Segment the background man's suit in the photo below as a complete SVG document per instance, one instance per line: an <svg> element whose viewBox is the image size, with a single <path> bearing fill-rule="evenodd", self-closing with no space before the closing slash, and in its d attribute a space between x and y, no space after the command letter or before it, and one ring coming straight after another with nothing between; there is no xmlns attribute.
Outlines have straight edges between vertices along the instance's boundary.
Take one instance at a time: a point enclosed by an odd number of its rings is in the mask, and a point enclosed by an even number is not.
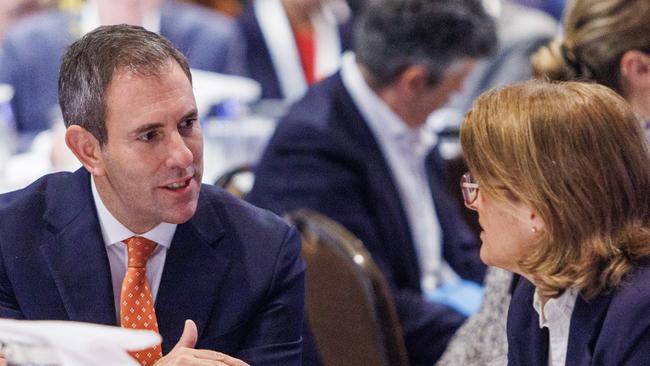
<svg viewBox="0 0 650 366"><path fill-rule="evenodd" d="M19 132L36 132L49 128L48 124L52 119L49 112L58 107L57 80L61 58L68 46L80 35L79 15L66 13L55 10L49 10L26 19L14 27L3 42L0 54L0 83L9 83L15 88L15 95L12 104ZM243 74L244 43L232 20L203 8L174 1L165 1L160 10L160 34L171 41L173 45L187 57L190 67L209 71L232 74Z"/></svg>
<svg viewBox="0 0 650 366"><path fill-rule="evenodd" d="M260 26L256 17L254 9L251 0L237 20L239 28L246 43L244 64L246 68L246 75L252 78L260 83L262 87L262 98L266 98L281 99L286 97L283 93L270 53ZM348 50L351 46L351 32L354 21L351 20L339 25L340 42L342 51ZM296 70L296 72L302 72L302 70Z"/></svg>
<svg viewBox="0 0 650 366"><path fill-rule="evenodd" d="M202 186L197 210L191 221L178 225L167 256L155 305L164 353L169 352L181 335L185 319L193 319L197 325L199 337L196 348L212 349L238 357L254 365L296 365L300 361L303 297L303 265L299 258L300 245L297 233L274 215L252 207L211 186ZM0 196L0 317L23 319L58 319L117 325L109 264L91 191L89 175L83 168L74 173L59 173L42 178L23 190Z"/></svg>
<svg viewBox="0 0 650 366"><path fill-rule="evenodd" d="M599 365L616 365L635 366L650 365L650 296L642 297L638 294L650 294L650 260L646 262L629 274L619 287L609 294L601 295L588 301L578 296L571 318L566 361L566 365L576 366ZM548 329L539 327L539 316L532 306L535 287L523 277L519 281L513 295L508 314L507 332L508 336L508 364L512 366L548 366Z"/></svg>
<svg viewBox="0 0 650 366"><path fill-rule="evenodd" d="M250 202L278 213L300 208L311 208L328 216L339 222L361 239L380 266L393 291L412 364L418 364L418 355L430 360L439 357L445 344L465 318L447 306L424 301L421 290L419 266L408 222L391 173L374 137L344 86L339 72L311 88L303 99L294 105L286 117L281 120L256 171L255 185L247 198ZM443 258L464 278L481 282L486 268L479 260L478 243L458 214L458 205L447 193L440 180L442 163L435 151L427 160L431 189L443 235Z"/></svg>

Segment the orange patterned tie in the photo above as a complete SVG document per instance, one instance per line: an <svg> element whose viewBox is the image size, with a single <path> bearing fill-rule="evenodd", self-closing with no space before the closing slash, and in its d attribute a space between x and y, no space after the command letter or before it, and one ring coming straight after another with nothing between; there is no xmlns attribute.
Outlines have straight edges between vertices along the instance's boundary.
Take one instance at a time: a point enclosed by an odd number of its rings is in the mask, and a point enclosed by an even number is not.
<svg viewBox="0 0 650 366"><path fill-rule="evenodd" d="M143 237L136 237L134 236L124 241L128 249L128 266L121 290L120 303L121 326L125 328L138 329L144 329L159 332L155 311L153 299L146 276L146 264L151 254L156 247L156 243ZM153 365L162 355L162 351L160 345L156 345L151 348L139 351L129 352L129 354L137 360L142 366Z"/></svg>

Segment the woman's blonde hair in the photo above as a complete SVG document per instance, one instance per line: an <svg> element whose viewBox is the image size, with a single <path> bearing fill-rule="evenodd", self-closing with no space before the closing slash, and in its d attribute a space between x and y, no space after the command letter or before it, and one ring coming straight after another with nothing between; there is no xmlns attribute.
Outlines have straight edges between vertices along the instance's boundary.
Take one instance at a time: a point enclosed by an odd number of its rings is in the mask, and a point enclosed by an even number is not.
<svg viewBox="0 0 650 366"><path fill-rule="evenodd" d="M543 295L554 298L571 286L578 286L586 297L591 297L617 286L628 272L643 258L650 255L650 154L637 119L624 99L604 86L576 82L556 83L537 80L511 86L486 93L477 99L461 126L461 143L470 170L479 182L481 193L500 200L524 202L537 211L545 224L540 240L519 264L522 271L530 275Z"/></svg>
<svg viewBox="0 0 650 366"><path fill-rule="evenodd" d="M612 88L620 93L620 61L625 51L634 50L650 53L650 0L573 0L568 3L564 20L564 36L561 41L555 40L536 52L531 59L534 74L538 77L543 77L553 80L592 80Z"/></svg>

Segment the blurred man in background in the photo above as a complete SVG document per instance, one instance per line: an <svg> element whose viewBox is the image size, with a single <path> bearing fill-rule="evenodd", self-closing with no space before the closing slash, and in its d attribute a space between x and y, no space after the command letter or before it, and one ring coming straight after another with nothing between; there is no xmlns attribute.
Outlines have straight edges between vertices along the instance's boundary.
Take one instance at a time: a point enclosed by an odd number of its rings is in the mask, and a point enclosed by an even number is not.
<svg viewBox="0 0 650 366"><path fill-rule="evenodd" d="M255 184L248 198L253 203L280 213L300 208L310 208L333 218L359 237L378 263L390 285L398 310L411 363L415 365L431 365L440 356L453 333L480 303L480 289L473 300L457 296L475 291L485 274L485 266L480 262L478 241L462 220L456 200L449 196L441 181L443 166L437 150L430 151L436 139L423 127L429 114L446 103L451 94L460 89L464 78L478 59L491 53L496 45L495 25L478 0L383 0L369 4L361 18L354 36L354 54L344 55L341 71L311 88L280 122L256 171ZM475 302L469 309L463 306Z"/></svg>

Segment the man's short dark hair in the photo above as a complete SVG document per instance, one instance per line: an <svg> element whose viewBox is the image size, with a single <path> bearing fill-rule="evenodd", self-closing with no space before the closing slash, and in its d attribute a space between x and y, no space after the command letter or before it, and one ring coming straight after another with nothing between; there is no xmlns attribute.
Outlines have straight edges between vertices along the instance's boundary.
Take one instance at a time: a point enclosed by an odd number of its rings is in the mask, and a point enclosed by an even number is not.
<svg viewBox="0 0 650 366"><path fill-rule="evenodd" d="M66 126L78 125L89 131L103 146L108 140L105 122L106 112L106 91L115 73L122 70L144 76L156 76L169 71L174 60L181 67L191 84L191 75L187 59L164 38L141 27L126 25L102 26L85 35L70 46L63 57L59 77L59 101Z"/></svg>
<svg viewBox="0 0 650 366"><path fill-rule="evenodd" d="M414 65L424 65L429 72L429 81L432 85L438 82L448 65L461 58L479 58L489 55L496 47L496 33L494 21L485 11L479 0L375 0L368 3L356 29L354 37L354 48L357 61L372 74L373 80L378 86L385 86L395 81L407 67Z"/></svg>

